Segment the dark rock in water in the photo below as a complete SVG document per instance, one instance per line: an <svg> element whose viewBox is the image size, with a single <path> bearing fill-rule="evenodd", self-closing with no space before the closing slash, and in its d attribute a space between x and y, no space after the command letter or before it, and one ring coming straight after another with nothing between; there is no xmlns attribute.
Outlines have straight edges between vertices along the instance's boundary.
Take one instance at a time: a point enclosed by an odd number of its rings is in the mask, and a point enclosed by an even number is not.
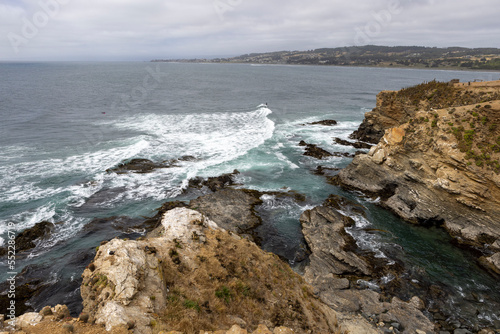
<svg viewBox="0 0 500 334"><path fill-rule="evenodd" d="M336 172L340 170L339 168L333 168L329 167L317 166L313 173L317 175L322 175L333 176L334 174L334 172Z"/></svg>
<svg viewBox="0 0 500 334"><path fill-rule="evenodd" d="M330 126L337 125L337 121L333 120L320 120L322 121L318 121L310 123L308 124L312 125L321 125Z"/></svg>
<svg viewBox="0 0 500 334"><path fill-rule="evenodd" d="M30 301L33 297L39 295L45 284L40 277L47 273L42 274L37 272L40 268L33 266L27 266L22 272L15 276L15 314L18 316L27 312L33 311L34 309ZM10 282L4 282L0 284L0 291L4 291L4 293L0 294L0 310L6 311L10 304L10 299L7 292L10 290Z"/></svg>
<svg viewBox="0 0 500 334"><path fill-rule="evenodd" d="M319 147L314 144L308 144L304 142L300 142L299 145L304 146L303 143L305 144L306 147L304 155L306 156L310 156L319 159L324 159L322 158L333 156L333 154Z"/></svg>
<svg viewBox="0 0 500 334"><path fill-rule="evenodd" d="M235 175L239 174L239 170L235 170L231 173L223 174L219 176L215 177L210 177L206 179L199 177L194 178L189 180L188 187L191 188L200 189L205 186L213 192L230 186L235 185L234 178Z"/></svg>
<svg viewBox="0 0 500 334"><path fill-rule="evenodd" d="M359 210L359 205L339 196L332 195L323 205L304 212L300 218L303 232L308 246L311 252L309 259L310 263L305 269L304 279L313 286L320 300L339 312L360 312L377 316L379 320L387 323L396 322L409 333L415 333L417 329L427 333L433 332L434 327L431 321L425 317L419 308L421 304L416 302L416 296L409 302L405 302L396 297L384 299L384 296L379 293L360 286L359 282L369 280L383 274L380 269L387 266L387 262L381 266L371 261L374 257L358 249L355 240L346 232L345 227L353 225L352 219L342 214L337 210Z"/></svg>
<svg viewBox="0 0 500 334"><path fill-rule="evenodd" d="M370 149L373 145L371 144L365 143L358 141L356 142L352 142L345 140L335 137L337 138L334 138L335 143L346 146L353 146L354 148L361 149Z"/></svg>
<svg viewBox="0 0 500 334"><path fill-rule="evenodd" d="M168 160L160 162L154 162L150 160L146 159L137 158L135 159L122 161L118 166L105 170L108 172L113 172L119 174L123 174L128 172L141 173L148 173L153 171L157 169L175 167L179 161L194 161L197 159L192 156L184 156L177 159Z"/></svg>
<svg viewBox="0 0 500 334"><path fill-rule="evenodd" d="M169 162L156 163L150 160L146 159L131 159L133 160L121 162L118 166L108 169L107 172L113 172L119 174L123 174L128 172L143 173L147 173L159 168L167 168L171 167L171 163Z"/></svg>
<svg viewBox="0 0 500 334"><path fill-rule="evenodd" d="M139 218L134 218L123 216L111 216L113 217L96 218L84 226L81 232L91 233L95 230L95 233L103 233L104 229L112 231L117 231L125 233L131 233L131 229L136 229L145 228L143 219Z"/></svg>
<svg viewBox="0 0 500 334"><path fill-rule="evenodd" d="M36 241L46 239L49 237L51 232L54 227L54 224L46 221L43 221L30 228L25 230L16 236L15 240L16 252L17 253L31 249L36 247L37 244ZM0 256L7 254L7 248L0 248Z"/></svg>
<svg viewBox="0 0 500 334"><path fill-rule="evenodd" d="M261 219L256 214L254 209L256 205L262 204L262 200L260 199L261 193L257 191L238 189L223 189L211 194L205 195L190 201L190 208L198 211L212 220L219 226L229 231L242 235L254 235L253 230L261 224Z"/></svg>

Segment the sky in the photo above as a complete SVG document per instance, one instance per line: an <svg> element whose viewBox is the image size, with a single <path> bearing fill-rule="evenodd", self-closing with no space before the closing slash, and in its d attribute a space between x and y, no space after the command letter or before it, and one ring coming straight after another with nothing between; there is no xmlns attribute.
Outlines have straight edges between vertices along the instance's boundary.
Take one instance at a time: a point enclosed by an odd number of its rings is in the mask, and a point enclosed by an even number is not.
<svg viewBox="0 0 500 334"><path fill-rule="evenodd" d="M147 61L153 59L197 58L227 57L250 53L289 50L307 50L319 48L369 45L409 45L447 47L451 46L474 47L500 47L500 26L498 0L261 0L14 0L0 0L0 61L66 60L75 61L98 60L106 61L121 60Z"/></svg>

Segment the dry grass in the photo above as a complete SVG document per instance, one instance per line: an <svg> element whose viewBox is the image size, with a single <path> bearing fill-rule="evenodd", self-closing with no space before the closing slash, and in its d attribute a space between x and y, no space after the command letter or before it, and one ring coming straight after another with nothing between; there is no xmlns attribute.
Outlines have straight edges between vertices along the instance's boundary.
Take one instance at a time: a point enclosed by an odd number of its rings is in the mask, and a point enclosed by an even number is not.
<svg viewBox="0 0 500 334"><path fill-rule="evenodd" d="M270 323L274 326L284 326L292 328L297 332L328 333L336 332L339 328L331 328L328 323L333 323L332 319L327 320L321 310L320 302L313 296L311 289L300 276L293 272L290 267L276 256L262 251L255 244L245 240L240 240L221 231L208 230L206 236L206 242L195 259L196 269L188 270L183 264L183 250L182 245L171 252L170 258L164 261L163 266L164 281L168 288L167 306L158 316L158 321L151 325L156 332L163 330L176 330L188 333L196 333L201 330L215 330L223 328L229 329L235 322L246 323L246 329L252 331L256 329L259 323Z"/></svg>
<svg viewBox="0 0 500 334"><path fill-rule="evenodd" d="M485 87L479 85L469 86L456 85L445 82L439 82L434 80L429 82L423 83L415 86L404 88L396 93L396 99L403 103L406 107L415 110L430 110L430 108L438 109L468 105L482 103L487 101L500 99L500 93L494 89L481 89Z"/></svg>

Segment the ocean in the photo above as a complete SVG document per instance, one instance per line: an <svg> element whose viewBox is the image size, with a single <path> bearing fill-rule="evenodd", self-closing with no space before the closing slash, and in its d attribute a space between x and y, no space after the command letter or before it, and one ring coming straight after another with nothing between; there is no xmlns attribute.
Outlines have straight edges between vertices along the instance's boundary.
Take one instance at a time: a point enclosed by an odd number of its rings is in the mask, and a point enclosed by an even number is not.
<svg viewBox="0 0 500 334"><path fill-rule="evenodd" d="M55 229L50 238L16 260L15 271L40 276L51 287L29 301L36 309L48 304L66 303L75 314L81 310L79 292L80 274L93 257L93 250L100 242L117 236L138 237L143 231L131 228L134 221L150 215L165 201L191 199L184 191L190 178L216 176L238 170L238 180L244 187L264 191L293 190L305 195L307 199L304 203L281 200L266 194L262 208L270 219L274 232L263 241L263 248L278 253L294 263L291 250L298 248L301 239L298 218L303 211L318 205L331 194L340 194L362 204L367 212L366 218L355 215L356 226L351 232L361 247L374 251L381 257L396 257L406 263L409 277L414 270L430 282L444 287L448 293L447 305L458 320L472 326L490 326L500 321L500 284L478 267L472 254L454 247L449 237L442 230L411 226L357 194L343 192L312 172L319 165L337 168L344 168L352 160L344 156L319 160L302 155L304 148L297 144L302 140L330 151L354 153L355 148L334 144L332 137L346 139L360 125L365 113L375 107L376 94L382 90L394 90L432 80L448 81L457 78L463 81L500 79L500 72L445 71L379 68L231 64L205 64L130 62L45 62L41 63L0 63L0 245L5 246L10 222L16 233L43 221L55 223ZM141 158L159 162L177 159L185 156L193 158L176 162L175 166L144 174L134 173L117 174L106 171L126 160ZM331 127L307 123L332 118L339 123ZM0 281L7 279L7 263L5 257L1 261ZM391 233L362 233L365 227L383 230ZM121 216L111 224L106 218ZM376 288L377 282L367 282L367 286Z"/></svg>

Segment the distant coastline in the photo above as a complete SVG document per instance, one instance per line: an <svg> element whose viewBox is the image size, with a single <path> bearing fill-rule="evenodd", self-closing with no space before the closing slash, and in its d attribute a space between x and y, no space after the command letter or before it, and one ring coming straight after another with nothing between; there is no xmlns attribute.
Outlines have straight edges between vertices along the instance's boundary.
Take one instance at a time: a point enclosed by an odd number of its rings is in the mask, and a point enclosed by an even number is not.
<svg viewBox="0 0 500 334"><path fill-rule="evenodd" d="M155 59L150 62L211 63L225 63L275 65L309 65L332 66L375 67L388 68L434 69L451 70L481 70L496 71L500 70L500 49L496 48L473 48L475 49L457 47L443 48L408 46L402 46L392 47L368 45L357 47L326 48L304 51L282 51L263 53L252 53L230 58L198 59Z"/></svg>

